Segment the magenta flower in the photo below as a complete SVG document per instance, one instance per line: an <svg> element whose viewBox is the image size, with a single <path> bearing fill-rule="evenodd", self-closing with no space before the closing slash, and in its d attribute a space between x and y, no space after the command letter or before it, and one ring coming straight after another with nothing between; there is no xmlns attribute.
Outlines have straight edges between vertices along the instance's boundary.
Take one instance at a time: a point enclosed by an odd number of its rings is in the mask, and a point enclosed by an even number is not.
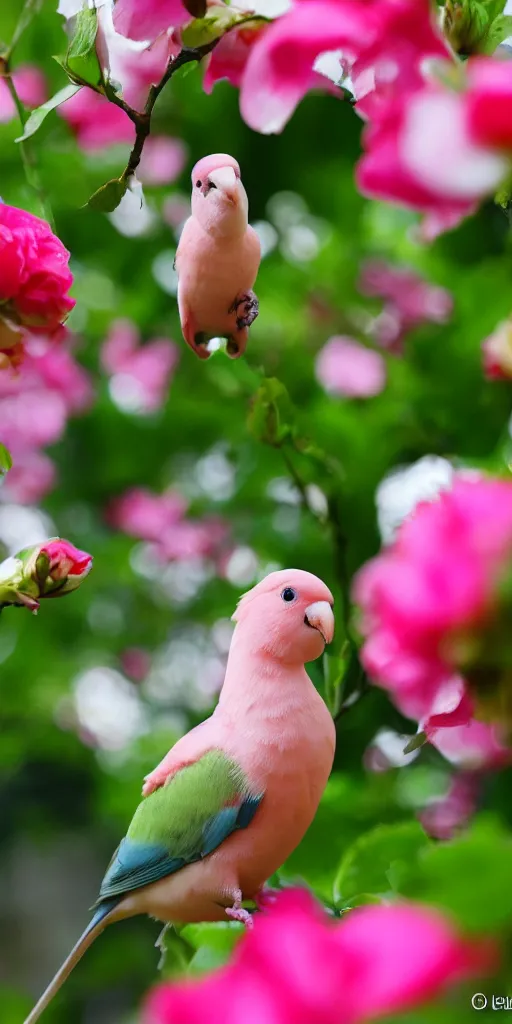
<svg viewBox="0 0 512 1024"><path fill-rule="evenodd" d="M462 939L440 914L409 903L375 906L353 910L336 923L326 915L308 892L296 889L280 893L270 909L256 918L254 929L245 933L226 967L199 981L160 985L149 998L143 1018L145 1024L277 1024L358 1024L380 1015L412 1007L423 1002L465 977L492 968L495 954L488 943L471 944Z"/></svg>
<svg viewBox="0 0 512 1024"><path fill-rule="evenodd" d="M231 31L224 35L208 59L207 69L203 81L203 87L206 93L211 93L214 85L221 80L226 80L236 87L241 87L243 76L250 53L256 43L266 30L264 26L254 26L245 26Z"/></svg>
<svg viewBox="0 0 512 1024"><path fill-rule="evenodd" d="M119 319L112 323L109 334L101 349L101 361L104 369L111 377L110 386L113 399L122 409L146 415L157 410L163 405L167 395L171 377L179 361L179 348L171 339L157 338L141 346L138 330L131 321Z"/></svg>
<svg viewBox="0 0 512 1024"><path fill-rule="evenodd" d="M349 337L338 336L330 339L320 351L316 359L315 369L317 378L327 392L351 398L366 398L375 396L382 391L386 383L386 368L383 356Z"/></svg>
<svg viewBox="0 0 512 1024"><path fill-rule="evenodd" d="M506 692L499 683L507 669L507 646L498 639L509 630L509 611L504 586L512 559L512 482L486 478L470 479L458 477L451 491L441 493L434 502L420 504L400 529L395 542L367 564L357 576L353 593L363 612L361 627L366 638L362 651L363 664L373 681L387 690L404 714L423 723L426 734L435 727L463 725L471 719L473 707L493 719L507 712Z"/></svg>
<svg viewBox="0 0 512 1024"><path fill-rule="evenodd" d="M321 84L321 78L314 70L315 61L323 52L340 51L344 71L351 73L362 116L374 116L399 94L417 87L421 79L421 68L427 57L449 58L449 48L434 23L429 0L320 0L316 2L297 0L291 11L275 22L252 48L241 85L241 114L253 129L267 133L280 132L305 93Z"/></svg>
<svg viewBox="0 0 512 1024"><path fill-rule="evenodd" d="M35 108L44 103L47 98L47 90L45 78L41 71L36 66L26 65L18 68L12 75L12 80L21 101L28 109ZM7 123L18 116L14 102L5 79L0 78L0 123Z"/></svg>
<svg viewBox="0 0 512 1024"><path fill-rule="evenodd" d="M30 328L47 332L55 330L65 319L76 302L67 295L73 281L68 265L70 255L46 222L23 210L0 203L0 304L2 318Z"/></svg>
<svg viewBox="0 0 512 1024"><path fill-rule="evenodd" d="M162 32L166 32L171 27L178 28L192 18L180 0L144 0L144 4L137 0L118 0L114 12L114 24L117 32L131 39L140 41L155 40Z"/></svg>
<svg viewBox="0 0 512 1024"><path fill-rule="evenodd" d="M56 470L53 461L41 451L34 449L15 456L13 465L4 479L0 493L0 499L18 504L30 505L39 503L43 497L53 489L56 478Z"/></svg>

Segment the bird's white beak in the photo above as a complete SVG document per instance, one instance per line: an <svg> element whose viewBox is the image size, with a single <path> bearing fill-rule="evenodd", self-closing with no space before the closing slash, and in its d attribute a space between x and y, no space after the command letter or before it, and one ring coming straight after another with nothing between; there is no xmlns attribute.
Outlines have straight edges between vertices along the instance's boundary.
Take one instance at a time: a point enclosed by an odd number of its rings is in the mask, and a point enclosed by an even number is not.
<svg viewBox="0 0 512 1024"><path fill-rule="evenodd" d="M234 169L229 166L225 166L212 171L208 176L209 180L221 191L225 194L228 199L235 201L238 194L238 184L236 175Z"/></svg>
<svg viewBox="0 0 512 1024"><path fill-rule="evenodd" d="M335 621L333 611L330 604L326 601L318 601L307 607L305 613L305 620L306 624L320 632L326 644L331 643L334 635Z"/></svg>

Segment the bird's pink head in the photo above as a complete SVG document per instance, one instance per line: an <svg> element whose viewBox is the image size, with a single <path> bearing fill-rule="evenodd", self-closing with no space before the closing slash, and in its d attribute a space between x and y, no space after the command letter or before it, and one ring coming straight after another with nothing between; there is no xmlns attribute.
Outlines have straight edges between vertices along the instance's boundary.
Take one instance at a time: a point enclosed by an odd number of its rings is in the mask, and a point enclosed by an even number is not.
<svg viewBox="0 0 512 1024"><path fill-rule="evenodd" d="M238 625L237 629L247 637L253 651L258 650L285 663L302 665L319 657L323 652L325 644L332 642L334 631L333 598L329 589L319 578L308 572L296 569L288 569L271 573L241 598L233 617Z"/></svg>
<svg viewBox="0 0 512 1024"><path fill-rule="evenodd" d="M247 196L241 180L239 163L228 154L212 154L197 161L192 172L192 213L198 220L206 231L215 231L219 233L230 233L235 230L245 230L247 225L248 209Z"/></svg>

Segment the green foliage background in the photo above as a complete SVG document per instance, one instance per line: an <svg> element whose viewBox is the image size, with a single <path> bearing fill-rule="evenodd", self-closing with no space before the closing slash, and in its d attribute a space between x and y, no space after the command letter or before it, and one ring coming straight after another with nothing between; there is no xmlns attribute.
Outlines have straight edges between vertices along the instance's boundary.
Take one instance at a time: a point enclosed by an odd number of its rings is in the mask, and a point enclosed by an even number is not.
<svg viewBox="0 0 512 1024"><path fill-rule="evenodd" d="M164 410L148 419L123 414L113 404L98 364L99 347L114 316L133 317L145 337L180 335L176 301L157 284L151 268L156 255L176 243L162 219L147 237L125 239L104 216L83 207L92 192L125 166L122 147L93 158L81 154L63 121L51 113L33 142L60 236L72 252L77 308L73 323L82 340L78 357L94 376L98 398L89 414L70 423L64 440L50 451L59 468L60 484L44 504L59 533L95 555L95 570L80 591L65 601L45 604L37 618L13 609L2 616L0 639L0 1016L3 1024L17 1024L84 926L105 866L138 801L142 779L176 739L176 712L190 725L205 715L171 692L159 703L139 689L152 728L116 757L100 753L63 725L62 708L78 673L98 665L119 669L122 650L135 644L153 651L194 623L208 628L231 615L241 588L214 577L184 606L173 605L152 583L135 572L129 557L134 542L107 529L105 504L129 486L180 486L203 456L219 445L235 473L234 496L220 503L204 495L194 498L191 513L224 515L238 544L253 547L261 565L299 566L323 576L341 602L330 533L302 510L298 526L280 527L268 483L288 473L280 451L258 442L247 429L248 408L263 374L282 380L298 411L298 429L342 467L337 489L350 573L379 549L374 498L376 485L391 468L431 452L508 473L510 390L483 381L479 343L510 310L511 253L509 223L492 203L464 225L425 250L413 242L409 214L359 197L352 177L359 150L360 123L348 104L326 95L309 96L280 137L258 137L241 122L236 91L222 82L209 98L202 91L199 68L171 82L157 108L155 129L184 138L190 150L190 166L176 188L188 193L188 170L206 152L227 151L239 159L254 221L268 218L267 205L279 191L301 195L312 215L324 221L325 242L314 260L293 263L277 247L263 262L257 286L261 307L245 361L229 362L221 352L204 365L185 347ZM413 732L378 689L374 689L339 721L335 770L313 828L283 871L283 878L305 880L324 900L345 907L393 890L441 904L470 930L506 933L511 915L510 772L488 778L477 823L469 836L445 848L428 843L414 820L414 810L447 781L447 764L430 748L409 768L372 776L363 769L362 754L380 725ZM361 259L376 255L413 266L454 294L455 313L448 327L423 328L408 337L404 359L389 359L389 383L382 395L365 402L328 398L314 379L314 356L330 335L343 332L353 307L373 308L355 290ZM156 924L136 919L107 932L85 958L45 1017L49 1024L134 1022L142 995L157 979ZM171 939L166 971L199 970L223 962L239 929L230 925L190 927ZM48 0L17 48L15 63L37 62L56 92L66 81L51 55L63 51L62 21ZM18 124L0 125L0 192L4 201L40 212L24 181L17 145ZM468 1021L472 1012L466 990L435 1008L403 1016L408 1023ZM2 0L0 37L9 41L20 6L19 0ZM291 457L305 482L325 483L316 462L295 453ZM148 199L158 212L169 190L148 190ZM507 961L495 991L507 994ZM340 627L331 657L339 655L343 639ZM321 665L310 667L321 688Z"/></svg>

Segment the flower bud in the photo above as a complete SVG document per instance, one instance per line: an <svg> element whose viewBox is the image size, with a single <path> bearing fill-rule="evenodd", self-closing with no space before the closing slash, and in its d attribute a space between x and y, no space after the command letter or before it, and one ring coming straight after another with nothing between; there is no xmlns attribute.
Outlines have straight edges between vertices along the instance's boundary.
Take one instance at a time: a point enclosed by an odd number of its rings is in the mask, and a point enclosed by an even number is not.
<svg viewBox="0 0 512 1024"><path fill-rule="evenodd" d="M483 5L475 0L447 0L444 10L443 30L455 52L465 56L485 51L484 46L489 27L489 16Z"/></svg>
<svg viewBox="0 0 512 1024"><path fill-rule="evenodd" d="M66 540L55 538L40 544L24 549L0 564L0 607L10 604L24 606L35 612L39 606L39 601L44 598L62 596L78 588L92 566L92 556L77 549Z"/></svg>

